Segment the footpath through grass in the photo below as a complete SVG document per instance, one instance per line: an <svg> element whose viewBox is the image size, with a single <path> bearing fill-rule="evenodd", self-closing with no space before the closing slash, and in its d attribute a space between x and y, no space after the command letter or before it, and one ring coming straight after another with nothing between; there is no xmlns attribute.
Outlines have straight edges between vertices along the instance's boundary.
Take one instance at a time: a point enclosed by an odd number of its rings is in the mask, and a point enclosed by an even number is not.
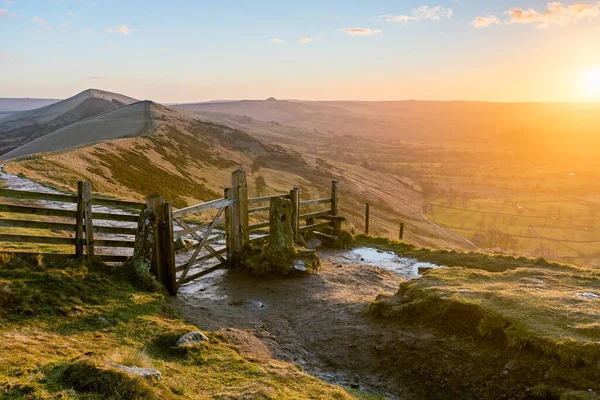
<svg viewBox="0 0 600 400"><path fill-rule="evenodd" d="M0 255L0 399L180 399L244 398L285 399L351 399L355 397L339 387L330 385L303 373L296 365L270 360L248 360L241 356L236 348L218 333L207 333L209 342L185 349L174 347L175 342L182 334L199 329L182 321L167 304L167 299L163 294L144 291L132 284L130 273L125 268L63 260L24 259ZM162 373L163 380L153 381L132 377L112 367L110 363L156 368Z"/></svg>
<svg viewBox="0 0 600 400"><path fill-rule="evenodd" d="M549 262L543 259L424 249L419 249L405 243L395 242L388 239L358 236L357 243L394 251L403 256L451 267L431 270L421 278L402 283L395 296L380 296L370 307L371 314L378 318L405 323L422 323L430 325L450 334L466 334L481 340L491 341L517 354L522 351L532 352L546 358L557 360L566 368L577 372L579 383L596 391L600 390L600 270Z"/></svg>

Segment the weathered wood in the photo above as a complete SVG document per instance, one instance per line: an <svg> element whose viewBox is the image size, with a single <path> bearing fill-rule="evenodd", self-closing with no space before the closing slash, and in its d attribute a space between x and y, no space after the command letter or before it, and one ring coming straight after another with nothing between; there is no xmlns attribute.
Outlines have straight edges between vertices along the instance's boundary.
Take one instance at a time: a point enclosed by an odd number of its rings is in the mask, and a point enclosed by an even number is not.
<svg viewBox="0 0 600 400"><path fill-rule="evenodd" d="M4 219L0 219L0 226L5 227L25 228L34 229L61 230L61 231L76 232L76 224L69 224L50 222L32 221L20 220Z"/></svg>
<svg viewBox="0 0 600 400"><path fill-rule="evenodd" d="M100 239L95 239L93 243L94 243L94 248L97 247L101 247L122 248L134 248L135 246L135 242L133 241L116 240Z"/></svg>
<svg viewBox="0 0 600 400"><path fill-rule="evenodd" d="M400 223L399 234L399 240L403 240L404 232L404 223L402 222Z"/></svg>
<svg viewBox="0 0 600 400"><path fill-rule="evenodd" d="M83 257L84 228L84 188L83 190L84 185L83 181L78 181L77 203L76 220L76 236L75 253L77 258Z"/></svg>
<svg viewBox="0 0 600 400"><path fill-rule="evenodd" d="M228 268L226 263L221 263L214 266L200 272L192 275L184 279L180 280L179 286L183 285L203 276L218 270L220 269L224 269Z"/></svg>
<svg viewBox="0 0 600 400"><path fill-rule="evenodd" d="M25 214L31 214L41 216L53 216L71 218L76 218L76 211L47 208L32 207L0 204L0 212L12 213Z"/></svg>
<svg viewBox="0 0 600 400"><path fill-rule="evenodd" d="M328 226L331 223L329 222L323 222L319 223L316 223L304 226L302 226L299 228L300 232L309 231L310 231L324 227Z"/></svg>
<svg viewBox="0 0 600 400"><path fill-rule="evenodd" d="M334 235L327 234L317 231L312 232L317 236L332 240L336 241L337 239L338 241L339 237Z"/></svg>
<svg viewBox="0 0 600 400"><path fill-rule="evenodd" d="M93 229L94 233L105 234L109 234L132 235L136 235L137 231L136 232L136 228L114 227L102 226L98 226L94 225Z"/></svg>
<svg viewBox="0 0 600 400"><path fill-rule="evenodd" d="M233 208L231 204L226 207L225 212L225 220L226 218L225 227L226 253L226 257L229 267L231 267L231 249L232 243L231 245L232 225L232 216ZM232 192L230 188L224 188L224 198L232 200Z"/></svg>
<svg viewBox="0 0 600 400"><path fill-rule="evenodd" d="M193 236L193 234L210 226L211 222L195 226L191 226L186 223L182 220L174 217L174 221L178 224L184 229L174 232L174 238L176 239L182 236L191 235ZM216 226L222 225L226 222L226 218L221 218L216 221Z"/></svg>
<svg viewBox="0 0 600 400"><path fill-rule="evenodd" d="M109 199L96 196L92 196L92 204L94 205L115 207L118 208L134 209L140 211L146 208L146 204L142 203L112 199Z"/></svg>
<svg viewBox="0 0 600 400"><path fill-rule="evenodd" d="M197 249L200 243L199 242L189 246L187 246L179 249L175 251L175 255L180 255L185 254L193 250ZM216 243L225 239L227 235L224 233L216 235L211 236L206 240L205 244L211 244Z"/></svg>
<svg viewBox="0 0 600 400"><path fill-rule="evenodd" d="M173 218L180 218L187 215L192 214L198 213L206 211L213 209L219 209L227 206L231 204L233 200L227 199L219 199L207 202L177 210L173 212Z"/></svg>
<svg viewBox="0 0 600 400"><path fill-rule="evenodd" d="M158 227L159 225L164 218L164 201L163 197L156 193L153 193L146 198L146 205L149 210L153 211L156 215L157 220L156 222ZM160 247L160 239L158 233L155 237L156 242L154 246L154 251L152 257L152 261L150 270L153 275L159 278L160 263L160 259L159 254L161 250Z"/></svg>
<svg viewBox="0 0 600 400"><path fill-rule="evenodd" d="M269 206L266 206L262 207L258 207L249 209L248 212L249 215L257 214L261 213L265 213L269 211Z"/></svg>
<svg viewBox="0 0 600 400"><path fill-rule="evenodd" d="M286 194L282 194L280 195L275 195L259 197L251 198L248 199L248 205L267 203L273 198L283 198L290 199L290 195Z"/></svg>
<svg viewBox="0 0 600 400"><path fill-rule="evenodd" d="M226 254L226 248L215 250L211 246L205 245L205 247L209 253L197 258L191 268L193 269L203 264L203 261L209 260L213 258L217 258L222 262L227 261L219 258L221 254ZM183 271L187 265L187 262L176 267L176 271L179 272ZM213 250L214 251L210 251L209 248Z"/></svg>
<svg viewBox="0 0 600 400"><path fill-rule="evenodd" d="M53 237L32 236L26 235L0 234L0 242L30 243L52 244L71 245L75 245L75 238Z"/></svg>
<svg viewBox="0 0 600 400"><path fill-rule="evenodd" d="M300 206L306 206L313 205L326 204L331 203L332 199L330 198L325 198L323 199L318 199L301 201L300 204Z"/></svg>
<svg viewBox="0 0 600 400"><path fill-rule="evenodd" d="M172 204L168 202L164 204L164 210L163 214L165 217L164 222L166 226L160 241L162 247L160 252L162 259L161 261L162 269L164 275L162 281L163 284L171 295L176 296L178 287L176 275L175 253L174 246L173 217Z"/></svg>
<svg viewBox="0 0 600 400"><path fill-rule="evenodd" d="M338 199L339 195L338 186L338 181L333 179L332 184L331 207L331 215L335 215L334 216L338 215Z"/></svg>
<svg viewBox="0 0 600 400"><path fill-rule="evenodd" d="M221 208L216 215L214 219L212 224L208 227L202 240L197 246L193 254L188 263L187 267L183 271L181 277L180 275L180 280L183 280L194 262L200 251L204 246L209 238L211 232L215 225L216 220L218 219L225 208Z"/></svg>
<svg viewBox="0 0 600 400"><path fill-rule="evenodd" d="M5 189L0 189L0 197L37 200L43 200L59 202L70 203L77 203L77 195L56 194L24 191Z"/></svg>
<svg viewBox="0 0 600 400"><path fill-rule="evenodd" d="M269 222L261 222L263 223L258 223L250 225L249 225L248 229L251 231L252 231L264 228L269 227Z"/></svg>
<svg viewBox="0 0 600 400"><path fill-rule="evenodd" d="M320 211L302 214L299 217L300 220L313 219L318 219L322 217L326 216L330 214L330 210L326 210L324 211Z"/></svg>
<svg viewBox="0 0 600 400"><path fill-rule="evenodd" d="M221 262L223 263L226 262L226 258L225 260L221 255L222 253L222 249L218 251L211 246L207 244L205 244L205 248L215 257Z"/></svg>
<svg viewBox="0 0 600 400"><path fill-rule="evenodd" d="M129 256L121 255L95 255L95 259L104 262L124 262L130 259L130 257Z"/></svg>
<svg viewBox="0 0 600 400"><path fill-rule="evenodd" d="M294 241L298 241L298 237L300 220L300 214L299 191L299 187L294 187L290 192L290 200L292 205L291 224L293 233Z"/></svg>
<svg viewBox="0 0 600 400"><path fill-rule="evenodd" d="M237 170L232 173L232 190L234 198L233 208L232 239L232 249L231 251L232 265L236 267L240 265L242 252L249 240L248 221L248 199L247 192L246 173L242 170Z"/></svg>
<svg viewBox="0 0 600 400"><path fill-rule="evenodd" d="M84 182L83 187L84 214L85 237L86 253L88 261L94 257L94 247L93 224L93 219L91 199L91 189L90 182Z"/></svg>
<svg viewBox="0 0 600 400"><path fill-rule="evenodd" d="M370 207L369 203L366 203L365 208L365 234L368 235L369 233L369 231Z"/></svg>
<svg viewBox="0 0 600 400"><path fill-rule="evenodd" d="M113 221L128 222L137 223L139 216L132 214L120 214L108 213L104 213L95 212L92 217L96 220L108 220Z"/></svg>

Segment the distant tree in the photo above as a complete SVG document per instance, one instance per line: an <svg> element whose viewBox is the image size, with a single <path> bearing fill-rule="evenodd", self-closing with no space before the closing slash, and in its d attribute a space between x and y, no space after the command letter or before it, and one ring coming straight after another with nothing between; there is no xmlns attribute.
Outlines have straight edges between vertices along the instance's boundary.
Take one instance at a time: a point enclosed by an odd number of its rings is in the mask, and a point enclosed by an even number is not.
<svg viewBox="0 0 600 400"><path fill-rule="evenodd" d="M256 190L258 194L258 196L262 196L261 195L267 187L267 184L265 179L263 175L259 175L255 180Z"/></svg>

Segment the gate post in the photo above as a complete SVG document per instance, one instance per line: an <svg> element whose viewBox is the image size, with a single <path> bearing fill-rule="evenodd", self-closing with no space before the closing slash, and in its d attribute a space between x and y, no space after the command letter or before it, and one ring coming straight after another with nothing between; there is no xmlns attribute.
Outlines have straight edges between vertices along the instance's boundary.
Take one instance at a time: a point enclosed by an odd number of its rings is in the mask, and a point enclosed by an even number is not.
<svg viewBox="0 0 600 400"><path fill-rule="evenodd" d="M175 259L174 238L172 204L167 202L163 207L163 218L159 224L159 232L161 248L160 253L160 259L161 270L160 279L170 295L176 296L177 292L176 269Z"/></svg>
<svg viewBox="0 0 600 400"><path fill-rule="evenodd" d="M299 205L299 187L294 187L290 192L290 198L292 205L291 223L293 234L294 241L296 242L298 241L299 227L299 218L300 214Z"/></svg>
<svg viewBox="0 0 600 400"><path fill-rule="evenodd" d="M157 225L160 230L160 223L163 218L164 206L165 203L163 197L156 193L153 193L147 197L146 202L147 208L151 210L156 214L157 218ZM152 257L152 261L150 270L156 277L160 279L161 274L160 269L161 271L160 263L161 259L160 255L161 249L160 238L160 234L157 234L155 238L155 243L153 247L154 248Z"/></svg>
<svg viewBox="0 0 600 400"><path fill-rule="evenodd" d="M87 260L89 261L93 259L94 255L93 222L92 208L91 189L90 182L85 181L83 185L84 216L85 220L85 230L86 244Z"/></svg>
<svg viewBox="0 0 600 400"><path fill-rule="evenodd" d="M84 185L83 181L78 181L77 202L76 225L76 236L75 253L77 258L83 258L84 234Z"/></svg>
<svg viewBox="0 0 600 400"><path fill-rule="evenodd" d="M248 220L248 201L246 177L245 171L238 169L232 173L232 186L231 190L233 195L234 203L232 206L232 235L231 239L232 249L232 266L236 267L240 265L242 251L249 241Z"/></svg>
<svg viewBox="0 0 600 400"><path fill-rule="evenodd" d="M233 219L233 205L228 205L225 210L225 226L226 248L226 258L229 268L233 267L232 260L232 237L233 227L232 223ZM224 188L224 199L229 200L233 199L232 190L229 188Z"/></svg>

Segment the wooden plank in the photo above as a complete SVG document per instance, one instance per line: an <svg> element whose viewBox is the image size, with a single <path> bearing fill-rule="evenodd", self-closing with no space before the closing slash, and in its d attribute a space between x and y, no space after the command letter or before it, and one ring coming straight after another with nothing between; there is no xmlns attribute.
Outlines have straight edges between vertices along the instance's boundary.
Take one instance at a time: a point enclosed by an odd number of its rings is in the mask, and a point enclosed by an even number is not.
<svg viewBox="0 0 600 400"><path fill-rule="evenodd" d="M135 235L137 234L137 230L136 228L114 227L102 226L98 226L94 225L93 229L94 233L105 234L110 234L131 235Z"/></svg>
<svg viewBox="0 0 600 400"><path fill-rule="evenodd" d="M219 199L195 205L177 210L173 212L173 218L180 218L187 215L192 214L198 213L206 211L213 209L222 208L232 204L233 200L229 199Z"/></svg>
<svg viewBox="0 0 600 400"><path fill-rule="evenodd" d="M142 203L112 199L103 198L95 196L92 196L92 204L94 205L115 207L118 208L126 208L139 210L143 210L146 208L146 204Z"/></svg>
<svg viewBox="0 0 600 400"><path fill-rule="evenodd" d="M104 262L124 262L130 259L130 257L129 256L119 255L95 255L95 259Z"/></svg>
<svg viewBox="0 0 600 400"><path fill-rule="evenodd" d="M323 223L318 223L305 226L303 226L299 228L301 232L314 230L320 228L327 226L331 225L330 224L329 222L321 222Z"/></svg>
<svg viewBox="0 0 600 400"><path fill-rule="evenodd" d="M84 227L84 209L83 186L83 181L78 181L77 203L76 220L76 238L75 251L77 258L83 257Z"/></svg>
<svg viewBox="0 0 600 400"><path fill-rule="evenodd" d="M21 199L43 200L59 202L70 203L77 203L77 195L55 194L35 192L24 191L5 189L0 189L0 197L16 198Z"/></svg>
<svg viewBox="0 0 600 400"><path fill-rule="evenodd" d="M232 223L232 214L233 208L231 205L226 207L225 213L225 217L226 221L225 224L226 248L225 246L226 252L226 257L229 267L231 267L231 245ZM224 198L228 199L232 199L232 193L230 188L224 188Z"/></svg>
<svg viewBox="0 0 600 400"><path fill-rule="evenodd" d="M260 235L249 239L249 242L253 242L263 240L267 238L268 238L269 235L267 234L263 235Z"/></svg>
<svg viewBox="0 0 600 400"><path fill-rule="evenodd" d="M25 228L36 229L41 229L58 230L72 232L76 231L76 224L69 224L49 222L33 221L18 220L6 219L0 219L0 226L5 227Z"/></svg>
<svg viewBox="0 0 600 400"><path fill-rule="evenodd" d="M132 241L117 240L101 239L95 239L94 242L94 247L101 247L124 248L134 248L136 242Z"/></svg>
<svg viewBox="0 0 600 400"><path fill-rule="evenodd" d="M106 220L126 222L133 222L137 223L140 215L126 214L103 213L94 212L93 215L93 219L98 220Z"/></svg>
<svg viewBox="0 0 600 400"><path fill-rule="evenodd" d="M326 210L324 211L320 211L302 214L298 218L302 220L309 219L318 219L318 218L326 216L330 214L330 210Z"/></svg>
<svg viewBox="0 0 600 400"><path fill-rule="evenodd" d="M162 246L161 251L162 260L164 277L163 279L163 283L169 293L174 296L177 294L178 287L175 268L176 269L175 257L174 242L173 213L171 202L164 203L164 211L165 221L167 225L164 231L165 237L161 237Z"/></svg>
<svg viewBox="0 0 600 400"><path fill-rule="evenodd" d="M294 240L298 242L298 237L300 216L299 193L299 187L294 187L290 192L290 200L292 204L291 223Z"/></svg>
<svg viewBox="0 0 600 400"><path fill-rule="evenodd" d="M260 197L250 198L248 200L248 205L259 204L270 202L271 198L281 198L290 199L290 195L288 194L281 194L279 195L273 195Z"/></svg>
<svg viewBox="0 0 600 400"><path fill-rule="evenodd" d="M0 204L0 212L14 213L23 214L30 214L42 216L53 216L71 218L76 218L76 211L47 208L36 207L20 206Z"/></svg>
<svg viewBox="0 0 600 400"><path fill-rule="evenodd" d="M227 261L221 255L222 253L220 252L224 249L222 249L218 251L216 250L211 246L207 244L205 244L205 248L222 263L224 263Z"/></svg>
<svg viewBox="0 0 600 400"><path fill-rule="evenodd" d="M215 243L224 239L226 239L227 234L220 234L218 235L214 235L210 237L210 238L206 240L206 244L210 244ZM175 253L177 255L181 255L186 253L197 248L199 244L199 242L192 245L176 250Z"/></svg>
<svg viewBox="0 0 600 400"><path fill-rule="evenodd" d="M334 240L334 241L339 239L339 237L334 235L327 234L317 231L312 232L317 236L322 237L328 239Z"/></svg>
<svg viewBox="0 0 600 400"><path fill-rule="evenodd" d="M240 169L232 173L232 190L234 201L232 215L233 216L231 242L232 246L231 253L232 266L235 267L239 266L241 262L241 255L244 248L248 242L249 237L248 224L248 199L247 190L246 173Z"/></svg>
<svg viewBox="0 0 600 400"><path fill-rule="evenodd" d="M260 223L249 225L248 229L251 231L252 231L264 228L269 227L270 223L268 222L264 222Z"/></svg>
<svg viewBox="0 0 600 400"><path fill-rule="evenodd" d="M91 187L90 182L84 182L83 187L84 213L85 239L86 249L86 253L88 261L92 259L94 255L94 249L93 226L93 217L91 199Z"/></svg>
<svg viewBox="0 0 600 400"><path fill-rule="evenodd" d="M247 210L249 215L261 213L268 212L270 208L270 206L267 206L263 207L258 207Z"/></svg>
<svg viewBox="0 0 600 400"><path fill-rule="evenodd" d="M179 286L183 285L201 277L208 274L216 271L220 269L226 269L227 265L225 263L221 263L214 266L200 272L192 275L184 279L180 280Z"/></svg>
<svg viewBox="0 0 600 400"><path fill-rule="evenodd" d="M326 198L322 199L318 199L301 201L300 204L300 206L305 206L314 205L331 203L332 199L330 198Z"/></svg>
<svg viewBox="0 0 600 400"><path fill-rule="evenodd" d="M209 251L208 254L205 255L197 258L192 266L191 270L192 269L199 266L202 262L216 257L216 255ZM187 265L187 262L176 267L176 271L179 272L184 270ZM224 249L217 250L215 251L217 255L225 254L227 249L223 248Z"/></svg>
<svg viewBox="0 0 600 400"><path fill-rule="evenodd" d="M157 220L156 222L158 226L157 229L157 233L155 236L155 242L153 247L153 251L151 264L150 271L155 277L159 278L160 260L159 232L161 228L161 223L160 219L163 218L164 207L163 206L165 202L161 195L154 193L146 197L146 202L147 208L155 213Z"/></svg>
<svg viewBox="0 0 600 400"><path fill-rule="evenodd" d="M184 229L174 232L174 238L176 239L182 236L186 236L204 229L209 227L211 223L207 223L200 225L194 226L190 226L182 220L175 218L174 220ZM222 225L226 222L226 218L221 218L216 221L216 226Z"/></svg>
<svg viewBox="0 0 600 400"><path fill-rule="evenodd" d="M52 257L61 258L75 258L75 254L71 253L63 253L41 252L31 252L15 250L16 251L2 251L2 253L6 253L16 257L31 256L42 256L45 258L54 258Z"/></svg>
<svg viewBox="0 0 600 400"><path fill-rule="evenodd" d="M339 198L338 181L333 179L332 184L331 205L331 214L335 216L338 215L338 196Z"/></svg>
<svg viewBox="0 0 600 400"><path fill-rule="evenodd" d="M0 234L0 242L32 243L49 244L75 245L75 238L53 237L34 236L24 235Z"/></svg>

